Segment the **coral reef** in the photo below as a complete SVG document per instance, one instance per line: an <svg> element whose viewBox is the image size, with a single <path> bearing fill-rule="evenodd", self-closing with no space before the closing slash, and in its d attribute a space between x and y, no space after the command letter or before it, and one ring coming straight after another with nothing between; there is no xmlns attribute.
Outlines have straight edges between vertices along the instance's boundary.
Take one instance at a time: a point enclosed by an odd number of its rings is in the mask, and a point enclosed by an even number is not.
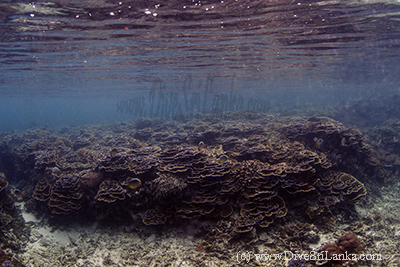
<svg viewBox="0 0 400 267"><path fill-rule="evenodd" d="M73 176L71 177L65 177L57 179L52 187L51 193L50 197L48 201L48 206L52 214L67 214L75 211L81 209L81 200L83 195L80 191L80 185L78 177Z"/></svg>
<svg viewBox="0 0 400 267"><path fill-rule="evenodd" d="M336 166L342 170L348 170L355 167L362 168L366 168L365 172L373 173L374 171L380 164L376 149L372 147L363 134L359 130L345 127L343 124L326 117L312 117L307 120L297 124L288 126L283 129L284 133L288 138L300 141L308 147L321 152L325 153L327 158ZM361 164L361 162L366 162L370 165Z"/></svg>
<svg viewBox="0 0 400 267"><path fill-rule="evenodd" d="M373 142L378 148L378 155L382 163L378 175L381 185L392 185L396 182L394 177L398 177L400 170L400 133L399 135L400 127L400 120L392 118L384 122L380 126L372 128L369 133Z"/></svg>
<svg viewBox="0 0 400 267"><path fill-rule="evenodd" d="M113 180L105 180L100 184L99 189L95 197L96 200L105 202L110 203L114 202L118 200L124 200L125 198L125 194L126 192L118 182L119 181Z"/></svg>
<svg viewBox="0 0 400 267"><path fill-rule="evenodd" d="M20 214L15 207L15 200L10 190L6 175L4 173L0 173L0 247L1 245L0 254L0 266L17 267L23 267L24 265L16 258L14 254L20 251L23 245L22 240L29 236L29 231L25 226ZM23 198L22 193L16 194L16 189L14 189L14 194L16 197ZM7 252L3 251L7 248Z"/></svg>
<svg viewBox="0 0 400 267"><path fill-rule="evenodd" d="M97 221L130 222L139 218L144 225L178 224L188 220L199 220L205 225L201 229L209 245L220 239L231 240L244 235L251 236L275 225L299 225L313 224L317 227L324 227L328 221L334 221L338 215L348 215L354 211L354 205L366 195L366 189L362 181L370 172L374 173L381 165L379 155L361 132L324 117L300 118L280 118L252 115L251 120L239 121L235 119L224 121L215 118L182 122L164 122L154 119L139 120L134 124L124 123L76 128L66 127L54 133L44 130L27 131L4 136L0 142L2 156L13 160L13 167L4 168L14 183L19 183L30 211L47 212L51 218L77 217ZM2 200L3 207L12 206L6 196ZM289 235L296 236L293 226L285 230ZM7 181L0 180L0 191L7 186ZM310 235L307 242L319 239L314 235Z"/></svg>

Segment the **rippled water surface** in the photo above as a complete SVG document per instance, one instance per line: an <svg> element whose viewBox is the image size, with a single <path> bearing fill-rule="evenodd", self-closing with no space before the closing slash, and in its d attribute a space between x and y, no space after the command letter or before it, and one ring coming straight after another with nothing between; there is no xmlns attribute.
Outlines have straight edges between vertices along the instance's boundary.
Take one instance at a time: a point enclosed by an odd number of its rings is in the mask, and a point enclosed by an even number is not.
<svg viewBox="0 0 400 267"><path fill-rule="evenodd" d="M268 101L271 111L283 106L301 106L311 104L321 104L399 92L400 3L396 1L288 1L245 1L241 0L197 1L128 1L56 0L52 1L0 1L0 57L1 131L27 128L31 126L94 123L110 120L123 120L132 118L132 114L119 113L117 103L129 99L143 97L145 109L150 107L149 90L175 90L178 100L185 100L183 90L194 99L193 92L199 91L208 112L217 104L212 97L206 104L205 89L213 93L229 91L244 98L245 108L250 98Z"/></svg>

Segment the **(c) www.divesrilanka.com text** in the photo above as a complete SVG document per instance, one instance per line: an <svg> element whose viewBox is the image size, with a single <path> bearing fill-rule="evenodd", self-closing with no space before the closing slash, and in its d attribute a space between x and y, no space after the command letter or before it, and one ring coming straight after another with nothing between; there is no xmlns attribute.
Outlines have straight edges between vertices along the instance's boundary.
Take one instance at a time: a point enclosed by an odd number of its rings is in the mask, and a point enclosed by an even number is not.
<svg viewBox="0 0 400 267"><path fill-rule="evenodd" d="M271 253L256 254L248 251L244 252L240 251L236 253L236 259L239 264L243 262L248 263L253 259L257 261L269 261L273 260L278 261L284 261L296 259L300 260L313 261L327 261L333 260L333 261L368 260L382 260L382 254L352 254L346 252L342 254L335 254L329 255L327 251L318 252L314 251L304 254L299 254L288 251L284 251L283 253L269 254Z"/></svg>

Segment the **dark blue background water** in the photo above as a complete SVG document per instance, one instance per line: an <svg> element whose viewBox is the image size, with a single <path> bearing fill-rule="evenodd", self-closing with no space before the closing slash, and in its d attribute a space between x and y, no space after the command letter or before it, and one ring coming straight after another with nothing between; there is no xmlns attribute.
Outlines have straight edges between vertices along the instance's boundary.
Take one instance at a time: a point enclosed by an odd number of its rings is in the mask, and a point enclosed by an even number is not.
<svg viewBox="0 0 400 267"><path fill-rule="evenodd" d="M67 125L95 124L110 121L123 121L135 118L139 115L118 112L117 106L121 101L143 98L142 116L156 116L151 111L151 105L178 105L173 101L166 102L169 95L175 95L183 114L194 112L216 112L220 106L215 99L232 96L243 99L243 111L249 110L256 99L270 103L268 113L277 114L293 108L307 109L329 105L345 105L350 101L395 94L399 92L400 5L395 1L259 1L102 1L69 1L58 0L51 2L0 1L0 132L47 126L51 128ZM151 100L151 92L156 95Z"/></svg>

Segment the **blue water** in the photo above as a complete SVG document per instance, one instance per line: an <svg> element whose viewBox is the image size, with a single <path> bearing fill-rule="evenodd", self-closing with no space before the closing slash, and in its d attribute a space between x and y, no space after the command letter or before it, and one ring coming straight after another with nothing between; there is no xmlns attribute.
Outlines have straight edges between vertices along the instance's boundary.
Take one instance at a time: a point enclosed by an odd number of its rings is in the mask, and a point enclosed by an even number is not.
<svg viewBox="0 0 400 267"><path fill-rule="evenodd" d="M236 110L266 112L251 106L258 100L269 104L268 113L278 114L291 109L308 109L347 104L352 101L399 94L400 6L396 1L308 1L302 2L282 1L275 3L264 1L174 1L163 2L147 1L70 1L57 0L44 2L0 1L0 132L40 127L56 128L66 125L99 124L104 122L132 120L141 116L161 116L151 111L152 100L154 109L164 104L170 107L180 105L181 114L220 112ZM118 102L143 98L141 112L135 115L118 111ZM243 105L235 107L218 104L217 98L242 99ZM164 114L166 119L174 118ZM151 100L151 92L156 95Z"/></svg>

